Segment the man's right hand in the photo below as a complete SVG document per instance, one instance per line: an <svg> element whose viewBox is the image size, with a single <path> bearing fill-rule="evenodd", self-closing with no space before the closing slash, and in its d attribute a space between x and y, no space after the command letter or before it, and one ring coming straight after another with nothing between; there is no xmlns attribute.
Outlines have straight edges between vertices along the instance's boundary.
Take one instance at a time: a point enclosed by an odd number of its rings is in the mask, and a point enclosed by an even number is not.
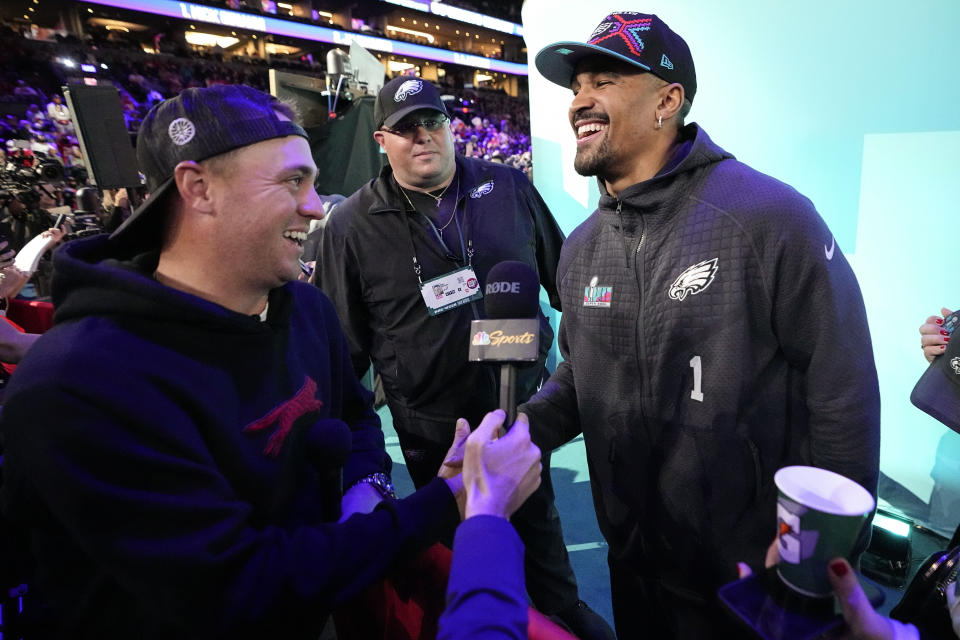
<svg viewBox="0 0 960 640"><path fill-rule="evenodd" d="M477 515L490 515L508 518L515 512L540 484L541 471L540 450L530 441L529 424L525 416L520 415L508 433L497 439L496 435L505 418L505 413L500 409L487 414L481 423L467 439L463 464L463 480L466 493L465 518Z"/></svg>

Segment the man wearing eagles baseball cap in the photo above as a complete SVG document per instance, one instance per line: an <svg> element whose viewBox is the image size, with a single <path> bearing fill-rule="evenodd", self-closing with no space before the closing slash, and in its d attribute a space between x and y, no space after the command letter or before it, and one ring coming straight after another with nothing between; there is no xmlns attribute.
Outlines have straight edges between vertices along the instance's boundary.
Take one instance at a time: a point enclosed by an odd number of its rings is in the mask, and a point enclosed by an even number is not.
<svg viewBox="0 0 960 640"><path fill-rule="evenodd" d="M468 362L471 320L485 317L481 291L491 267L505 260L520 260L536 270L553 306L558 309L555 274L563 234L539 194L522 173L504 165L456 156L447 111L437 89L428 81L401 75L385 84L375 100L373 137L388 156L389 166L340 205L326 226L319 253L316 283L334 301L358 375L373 365L381 379L405 460L415 485L421 487L435 475L453 438L453 426L460 417L472 424L498 404L499 372L495 364ZM583 639L612 637L612 629L579 599L576 582L567 556L549 477L549 456L544 456L542 484L512 520L525 544L527 590L535 606L547 615L555 615ZM545 375L546 356L553 339L553 330L540 312L540 360L518 371L517 396L522 402L532 395ZM433 287L449 281L461 281L466 295L452 303L438 299Z"/></svg>
<svg viewBox="0 0 960 640"><path fill-rule="evenodd" d="M575 170L597 178L601 194L598 209L572 233L563 247L557 276L563 309L559 340L564 360L540 392L519 410L528 414L535 440L545 452L583 432L598 519L608 542L615 625L620 638L724 638L727 618L717 604L716 587L736 579L737 561L745 558L759 571L776 526L774 471L788 464L816 465L846 475L876 494L879 456L879 400L877 379L861 293L851 268L812 203L789 186L749 168L713 142L699 125L684 122L697 94L697 78L690 47L656 15L624 11L607 15L584 42L557 42L537 53L536 68L548 79L572 91L568 122L576 142Z"/></svg>
<svg viewBox="0 0 960 640"><path fill-rule="evenodd" d="M460 518L455 497L465 482L450 468L407 499L394 500L383 437L370 393L358 383L332 304L314 287L297 281L298 259L309 221L323 215L313 184L317 170L304 132L289 109L270 96L241 85L188 90L150 110L141 128L136 151L153 195L115 234L74 241L56 254L53 287L57 324L34 344L11 381L0 423L4 444L2 503L6 519L27 530L39 569L29 591L51 605L44 618L56 637L152 638L317 638L331 609L379 578L395 560L450 534ZM539 456L522 427L494 445L467 450L464 465L509 480L490 491L466 491L466 515L497 515L501 518L473 520L467 529L513 533L505 519L536 485ZM490 433L504 418L493 413L477 432ZM525 615L525 602L511 609Z"/></svg>

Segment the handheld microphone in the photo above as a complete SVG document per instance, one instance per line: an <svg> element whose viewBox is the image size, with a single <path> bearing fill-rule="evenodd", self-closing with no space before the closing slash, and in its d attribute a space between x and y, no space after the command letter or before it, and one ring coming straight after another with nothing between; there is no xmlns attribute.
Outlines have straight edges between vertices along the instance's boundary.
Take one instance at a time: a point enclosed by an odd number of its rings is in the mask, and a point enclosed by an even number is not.
<svg viewBox="0 0 960 640"><path fill-rule="evenodd" d="M516 417L516 362L536 362L539 354L539 323L537 317L540 284L536 272L526 263L518 261L504 261L495 265L487 275L484 293L486 320L472 320L469 353L469 361L501 362L499 405L507 414L504 428L509 429Z"/></svg>

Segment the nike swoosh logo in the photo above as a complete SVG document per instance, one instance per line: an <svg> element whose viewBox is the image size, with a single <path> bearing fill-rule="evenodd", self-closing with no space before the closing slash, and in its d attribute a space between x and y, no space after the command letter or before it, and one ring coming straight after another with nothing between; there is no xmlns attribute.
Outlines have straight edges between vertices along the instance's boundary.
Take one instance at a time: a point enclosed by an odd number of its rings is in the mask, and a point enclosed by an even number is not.
<svg viewBox="0 0 960 640"><path fill-rule="evenodd" d="M828 249L824 244L825 255L827 260L831 261L833 257L835 248L835 238L831 237L831 245Z"/></svg>

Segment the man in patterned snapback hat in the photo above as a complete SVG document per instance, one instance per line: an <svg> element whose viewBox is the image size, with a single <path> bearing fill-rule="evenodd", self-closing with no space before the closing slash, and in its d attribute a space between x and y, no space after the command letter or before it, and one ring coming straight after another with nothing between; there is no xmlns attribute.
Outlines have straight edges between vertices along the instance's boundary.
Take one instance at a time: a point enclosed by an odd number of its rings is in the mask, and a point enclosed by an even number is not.
<svg viewBox="0 0 960 640"><path fill-rule="evenodd" d="M617 59L655 75L669 83L678 82L684 89L686 99L692 103L697 87L695 68L689 48L684 40L674 32L656 15L630 12L619 12L608 15L595 29L586 43L568 41L555 43L543 49L536 57L537 68L547 79L557 84L568 86L578 62L588 56L598 54Z"/></svg>
<svg viewBox="0 0 960 640"><path fill-rule="evenodd" d="M615 623L619 637L695 638L739 636L717 604L716 588L737 578L736 563L745 558L759 570L772 537L776 500L772 474L783 465L802 464L824 467L852 478L876 494L879 457L879 393L863 302L853 271L811 203L789 186L751 169L714 143L697 124L684 122L698 88L693 58L686 42L655 15L624 11L605 16L586 42L557 42L537 53L535 66L548 79L573 91L568 117L576 145L575 170L597 178L601 194L598 209L572 233L563 246L557 276L563 313L558 333L563 361L538 394L519 409L529 416L534 439L545 452L583 432L599 524L607 540Z"/></svg>

